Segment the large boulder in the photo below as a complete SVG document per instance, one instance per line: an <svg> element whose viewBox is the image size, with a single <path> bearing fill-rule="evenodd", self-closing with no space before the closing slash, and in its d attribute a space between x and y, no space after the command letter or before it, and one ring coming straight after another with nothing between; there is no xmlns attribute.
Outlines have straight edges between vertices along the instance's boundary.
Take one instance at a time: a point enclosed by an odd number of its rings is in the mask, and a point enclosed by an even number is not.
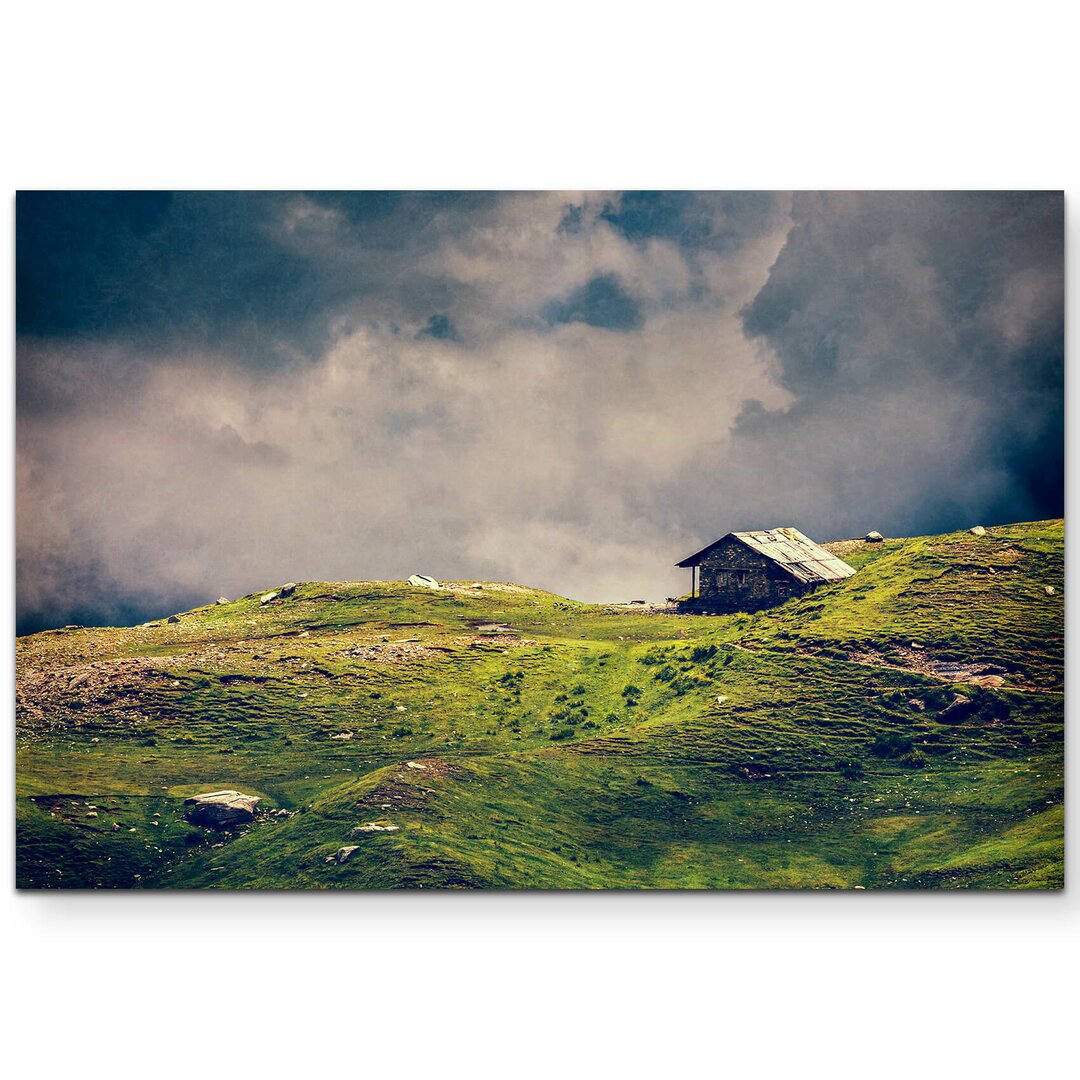
<svg viewBox="0 0 1080 1080"><path fill-rule="evenodd" d="M185 800L184 818L191 823L218 829L230 828L253 821L255 809L260 801L258 797L243 794L234 790L224 790L194 796Z"/></svg>
<svg viewBox="0 0 1080 1080"><path fill-rule="evenodd" d="M951 701L938 715L939 721L958 722L965 720L974 710L975 706L971 699L964 695L956 693Z"/></svg>
<svg viewBox="0 0 1080 1080"><path fill-rule="evenodd" d="M986 535L986 530L982 525L978 525L969 529L970 533L975 536L982 536Z"/></svg>

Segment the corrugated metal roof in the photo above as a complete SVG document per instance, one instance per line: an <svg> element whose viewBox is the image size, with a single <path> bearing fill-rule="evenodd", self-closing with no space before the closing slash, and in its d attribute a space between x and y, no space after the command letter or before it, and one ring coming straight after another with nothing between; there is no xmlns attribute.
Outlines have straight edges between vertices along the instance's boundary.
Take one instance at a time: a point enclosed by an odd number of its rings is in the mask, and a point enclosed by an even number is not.
<svg viewBox="0 0 1080 1080"><path fill-rule="evenodd" d="M730 533L676 565L683 567L691 567L699 564L705 556L725 540L733 537L752 550L768 558L800 581L806 583L838 581L855 573L854 568L812 541L795 528L774 529Z"/></svg>

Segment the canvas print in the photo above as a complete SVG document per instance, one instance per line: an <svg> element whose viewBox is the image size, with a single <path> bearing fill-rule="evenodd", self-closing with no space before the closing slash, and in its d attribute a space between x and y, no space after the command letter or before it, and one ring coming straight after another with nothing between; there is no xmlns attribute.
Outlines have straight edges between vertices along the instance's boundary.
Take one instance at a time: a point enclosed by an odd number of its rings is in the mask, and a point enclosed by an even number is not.
<svg viewBox="0 0 1080 1080"><path fill-rule="evenodd" d="M16 884L23 889L394 889L722 890L1055 889L1063 886L1064 404L1063 197L1060 192L625 192L23 191L16 196L17 431Z"/></svg>

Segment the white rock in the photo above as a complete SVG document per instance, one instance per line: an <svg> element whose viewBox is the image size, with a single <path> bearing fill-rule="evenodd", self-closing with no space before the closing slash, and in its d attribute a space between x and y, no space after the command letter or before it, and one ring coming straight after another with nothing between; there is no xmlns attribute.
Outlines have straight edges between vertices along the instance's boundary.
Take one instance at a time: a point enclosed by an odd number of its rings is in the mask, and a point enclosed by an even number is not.
<svg viewBox="0 0 1080 1080"><path fill-rule="evenodd" d="M978 536L982 536L986 534L986 529L980 525L973 527L968 531L973 535Z"/></svg>
<svg viewBox="0 0 1080 1080"><path fill-rule="evenodd" d="M254 819L254 811L260 801L259 797L251 796L232 790L224 790L198 795L185 800L185 819L193 823L221 829L249 822Z"/></svg>
<svg viewBox="0 0 1080 1080"><path fill-rule="evenodd" d="M278 592L271 592L264 595L260 598L260 604L264 605L272 601L278 597Z"/></svg>

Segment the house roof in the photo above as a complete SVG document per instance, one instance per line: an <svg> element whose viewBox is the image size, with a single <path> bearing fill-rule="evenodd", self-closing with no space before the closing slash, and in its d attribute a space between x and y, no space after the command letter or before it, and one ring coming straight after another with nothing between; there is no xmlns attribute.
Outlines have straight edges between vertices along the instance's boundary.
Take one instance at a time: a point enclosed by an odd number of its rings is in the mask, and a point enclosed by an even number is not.
<svg viewBox="0 0 1080 1080"><path fill-rule="evenodd" d="M793 577L804 583L817 583L837 581L855 574L854 568L812 541L794 527L730 533L675 565L682 567L698 566L710 552L729 539L734 539L758 554L765 556Z"/></svg>

